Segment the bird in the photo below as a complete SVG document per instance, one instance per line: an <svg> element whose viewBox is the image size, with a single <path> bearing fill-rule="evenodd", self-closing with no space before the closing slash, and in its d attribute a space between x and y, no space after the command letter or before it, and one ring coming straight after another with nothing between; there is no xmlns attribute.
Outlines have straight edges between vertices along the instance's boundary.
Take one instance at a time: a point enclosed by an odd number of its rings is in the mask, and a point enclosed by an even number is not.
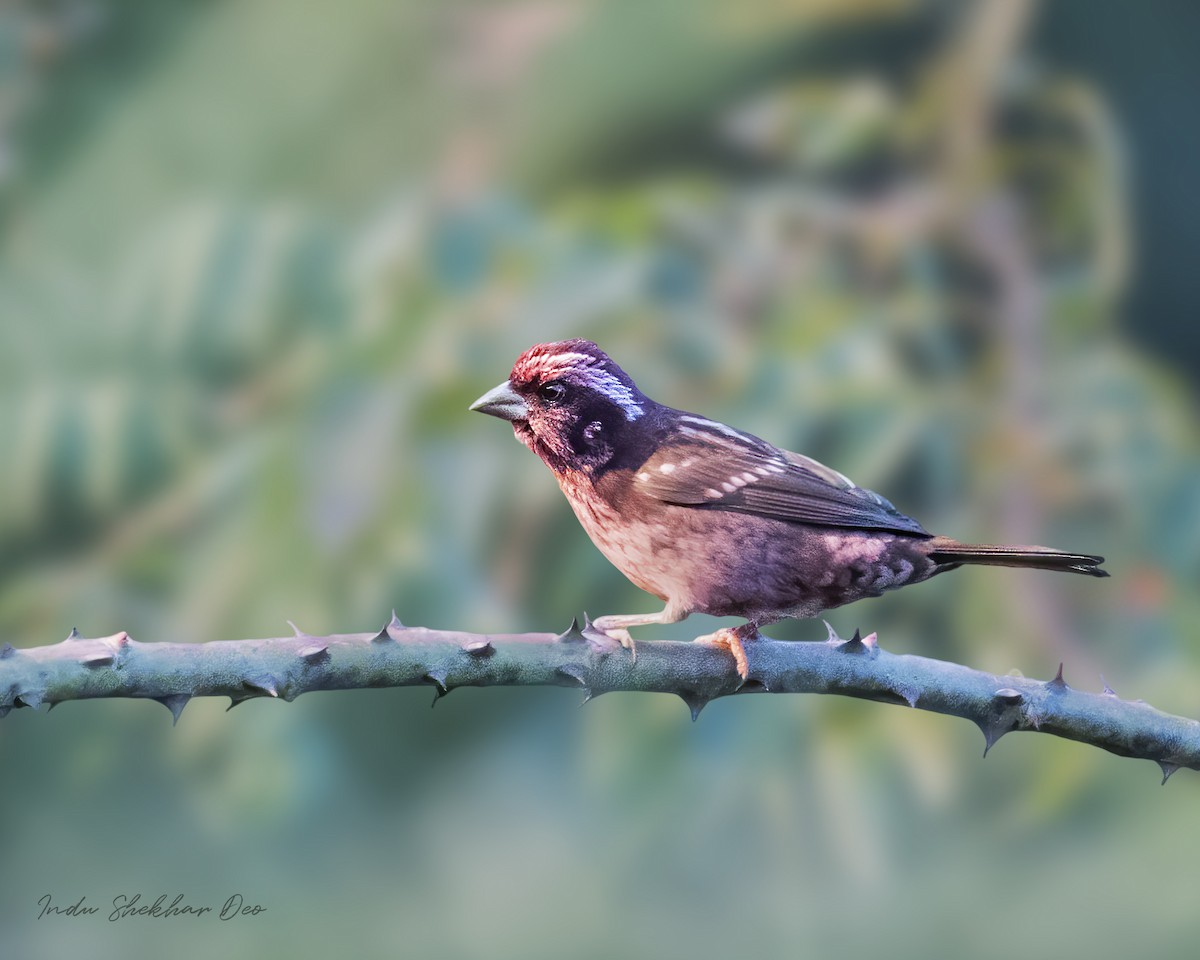
<svg viewBox="0 0 1200 960"><path fill-rule="evenodd" d="M971 544L932 534L883 497L808 456L781 449L756 436L717 421L657 403L644 394L625 371L591 340L571 339L534 345L518 357L507 379L474 402L469 409L511 422L515 436L548 466L582 526L602 554L635 585L665 602L658 614L602 615L591 626L636 653L629 627L679 622L694 612L746 621L697 639L729 649L743 682L749 673L746 645L760 639L760 627L788 618L811 618L831 608L922 581L965 564L1023 567L1105 577L1104 557L1034 546Z"/></svg>

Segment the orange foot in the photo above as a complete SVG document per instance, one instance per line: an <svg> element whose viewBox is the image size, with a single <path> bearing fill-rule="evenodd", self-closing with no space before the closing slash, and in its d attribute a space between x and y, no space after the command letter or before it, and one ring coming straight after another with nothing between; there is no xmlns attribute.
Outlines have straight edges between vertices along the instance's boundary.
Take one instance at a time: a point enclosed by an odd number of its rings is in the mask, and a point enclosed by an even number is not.
<svg viewBox="0 0 1200 960"><path fill-rule="evenodd" d="M728 649L734 658L738 674L744 683L748 678L748 660L745 649L744 644L758 639L760 635L756 627L750 624L746 624L735 628L724 627L712 634L697 637L695 642L708 644Z"/></svg>

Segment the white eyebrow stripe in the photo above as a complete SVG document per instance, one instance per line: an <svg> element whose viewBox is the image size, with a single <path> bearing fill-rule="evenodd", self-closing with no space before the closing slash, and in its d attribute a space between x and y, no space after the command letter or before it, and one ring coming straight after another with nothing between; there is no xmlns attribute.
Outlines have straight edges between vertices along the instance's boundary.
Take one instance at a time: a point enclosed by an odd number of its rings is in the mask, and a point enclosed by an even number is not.
<svg viewBox="0 0 1200 960"><path fill-rule="evenodd" d="M548 379L567 378L576 373L580 379L615 403L628 421L634 421L644 414L643 408L637 401L631 388L605 369L601 358L588 354L572 351L555 354L548 358L548 369L544 376Z"/></svg>
<svg viewBox="0 0 1200 960"><path fill-rule="evenodd" d="M603 369L591 368L583 373L583 377L589 385L619 406L628 422L635 420L644 414L642 406L636 402L633 391L616 377Z"/></svg>

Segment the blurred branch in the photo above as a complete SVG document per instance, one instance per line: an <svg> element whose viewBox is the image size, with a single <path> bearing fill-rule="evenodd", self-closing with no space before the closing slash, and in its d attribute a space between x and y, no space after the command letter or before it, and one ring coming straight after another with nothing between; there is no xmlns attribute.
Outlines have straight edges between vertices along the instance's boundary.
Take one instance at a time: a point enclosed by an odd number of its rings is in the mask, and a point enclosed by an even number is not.
<svg viewBox="0 0 1200 960"><path fill-rule="evenodd" d="M1031 730L1088 743L1119 755L1153 760L1161 765L1164 782L1179 766L1200 770L1200 722L1163 713L1140 701L1122 701L1107 687L1099 694L1071 689L1059 674L1051 681L992 675L952 663L879 650L874 635L841 640L831 631L827 642L785 642L762 638L747 644L749 678L742 683L731 653L717 645L672 641L642 642L633 656L609 637L573 623L564 634L490 635L406 627L394 618L378 632L311 637L296 628L294 637L189 644L136 642L125 633L85 640L75 632L60 644L18 650L6 644L0 652L0 717L14 708L101 697L151 698L167 706L176 720L192 696L228 696L232 706L259 696L292 700L303 692L431 684L436 700L458 686L552 685L582 688L586 699L611 691L663 692L680 695L696 717L705 704L718 697L751 692L835 694L908 706L973 720L985 734L987 750L1008 731Z"/></svg>
<svg viewBox="0 0 1200 960"><path fill-rule="evenodd" d="M990 151L994 107L1004 72L1009 69L1032 14L1033 0L979 0L973 6L965 8L964 19L933 71L938 89L932 99L942 153L943 177L954 187L972 194L978 186Z"/></svg>

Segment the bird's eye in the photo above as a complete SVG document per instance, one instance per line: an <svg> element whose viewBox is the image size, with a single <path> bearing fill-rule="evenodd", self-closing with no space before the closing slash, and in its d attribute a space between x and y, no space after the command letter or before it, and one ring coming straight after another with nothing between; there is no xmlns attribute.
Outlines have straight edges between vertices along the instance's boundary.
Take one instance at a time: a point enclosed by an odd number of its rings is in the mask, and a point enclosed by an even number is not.
<svg viewBox="0 0 1200 960"><path fill-rule="evenodd" d="M565 385L558 381L553 381L543 385L537 389L538 394L546 403L554 404L562 401L566 393L566 389Z"/></svg>

